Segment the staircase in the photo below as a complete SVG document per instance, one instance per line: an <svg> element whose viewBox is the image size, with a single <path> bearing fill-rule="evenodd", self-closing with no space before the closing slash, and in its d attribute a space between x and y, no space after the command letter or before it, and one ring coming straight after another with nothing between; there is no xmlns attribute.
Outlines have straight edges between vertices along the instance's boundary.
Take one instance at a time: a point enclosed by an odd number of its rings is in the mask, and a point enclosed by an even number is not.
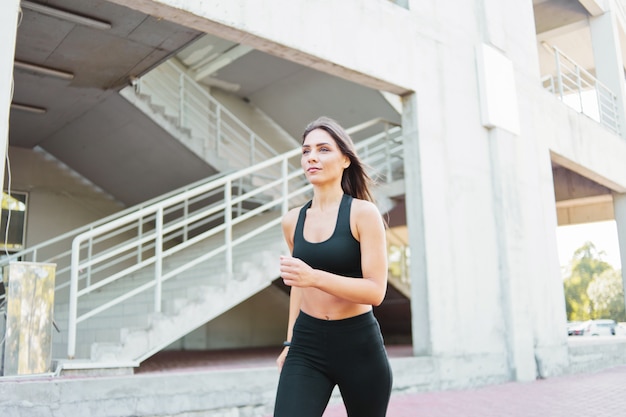
<svg viewBox="0 0 626 417"><path fill-rule="evenodd" d="M101 287L80 294L76 313L78 324L74 357L85 358L98 363L140 362L168 345L245 300L269 285L279 275L277 262L278 256L285 251L278 227L272 225L279 212L258 215L249 221L232 228L234 241L255 231L263 231L243 241L233 252L233 270L230 274L224 270L225 257L215 249L224 245L222 237L215 235L172 254L163 260L160 284L155 281L154 268L146 267ZM69 320L69 303L58 307L55 318L65 325ZM98 313L98 308L111 304L108 309ZM154 304L160 302L160 309ZM211 250L216 254L210 257ZM161 286L157 293L157 285Z"/></svg>
<svg viewBox="0 0 626 417"><path fill-rule="evenodd" d="M39 245L2 260L3 265L16 259L57 264L55 303L55 319L60 331L54 338L53 357L68 357L58 363L63 372L97 368L128 369L271 284L279 276L277 257L286 251L279 222L289 208L300 205L310 198L311 190L299 167L300 149L290 151L230 174L213 177ZM401 131L395 126L359 143L356 149L373 171L369 173L383 185L403 180L403 153ZM381 119L350 129L351 134L379 123Z"/></svg>
<svg viewBox="0 0 626 417"><path fill-rule="evenodd" d="M134 85L120 91L120 95L143 111L150 118L202 159L221 172L250 166L278 155L276 146L271 146L244 124L231 112L222 105L201 85L188 75L186 68L175 59L170 59L157 67L144 76L134 81ZM293 139L289 150L299 144Z"/></svg>
<svg viewBox="0 0 626 417"><path fill-rule="evenodd" d="M0 267L16 260L57 264L54 318L59 331L53 339L53 358L59 358L57 370L67 372L95 369L131 369L147 358L267 287L279 276L278 256L286 252L280 225L281 219L289 208L304 204L312 194L301 170L299 148L280 155L199 86L175 60L169 60L120 93L163 128L222 173L154 199L0 260ZM383 187L394 189L403 179L403 153L401 129L379 118L347 130L352 134L378 126L380 133L356 144L360 156L371 169L370 173Z"/></svg>

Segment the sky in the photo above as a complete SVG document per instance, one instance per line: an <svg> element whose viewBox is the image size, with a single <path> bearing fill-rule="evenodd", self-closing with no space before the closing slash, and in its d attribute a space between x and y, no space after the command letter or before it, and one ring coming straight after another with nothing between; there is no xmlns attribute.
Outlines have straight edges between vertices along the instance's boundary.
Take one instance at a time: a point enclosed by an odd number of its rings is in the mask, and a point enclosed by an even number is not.
<svg viewBox="0 0 626 417"><path fill-rule="evenodd" d="M599 252L604 251L603 260L607 262L615 269L621 269L621 265L617 232L615 221L608 221L598 222L575 225L561 226L557 228L557 240L560 264L562 266L567 266L571 260L575 251L582 246L588 241L591 241Z"/></svg>

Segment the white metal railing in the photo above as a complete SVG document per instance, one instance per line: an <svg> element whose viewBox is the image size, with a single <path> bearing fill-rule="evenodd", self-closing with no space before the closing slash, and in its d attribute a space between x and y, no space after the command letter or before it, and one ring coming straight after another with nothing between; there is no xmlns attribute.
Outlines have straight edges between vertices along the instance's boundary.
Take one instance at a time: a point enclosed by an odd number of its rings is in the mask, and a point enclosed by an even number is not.
<svg viewBox="0 0 626 417"><path fill-rule="evenodd" d="M179 126L189 130L192 137L202 142L205 155L215 155L227 161L231 167L238 169L244 168L278 155L276 151L208 93L209 92L188 75L182 67L172 60L168 60L136 81L135 89L138 93L149 95L152 103L164 107L165 114L176 119Z"/></svg>
<svg viewBox="0 0 626 417"><path fill-rule="evenodd" d="M69 277L71 250L71 241L78 235L120 218L141 210L158 202L195 188L224 176L229 173L221 173L195 182L121 211L79 228L70 231L21 251L4 256L0 260L0 270L12 262L22 261L50 263L56 264L55 279L57 283L55 291L59 291L69 287ZM171 207L171 211L184 209L183 205ZM98 270L91 269L90 273L97 274ZM92 243L96 245L100 242L96 240ZM148 223L153 219L145 218ZM4 294L0 296L0 300L4 299Z"/></svg>
<svg viewBox="0 0 626 417"><path fill-rule="evenodd" d="M545 47L554 54L555 62L555 75L545 76L542 80L543 87L557 96L565 103L574 109L590 117L615 133L621 135L620 126L619 107L617 97L613 92L582 67L557 48L543 43Z"/></svg>
<svg viewBox="0 0 626 417"><path fill-rule="evenodd" d="M273 227L279 227L281 216L292 206L300 204L309 197L311 187L307 184L299 165L300 149L291 151L153 203L81 233L72 240L67 353L69 358L75 357L78 324L138 294L150 291L154 292L154 312L160 312L163 283L184 271L219 255L224 257L223 272L229 276L233 273L233 250L241 243ZM389 123L376 119L375 123L383 123L384 131L356 144L359 154L371 169L370 173L379 183L390 182L403 178L403 146L400 127L389 128ZM95 307L85 305L79 313L80 298L146 268L152 268L153 278L137 285ZM164 262L170 256L201 241L220 236L221 243L202 255L182 265L166 269ZM274 211L280 214L273 220L241 236L233 236L233 228L260 214ZM265 178L264 182L246 188L251 176ZM352 133L370 126L366 123L355 129L349 129ZM248 210L242 211L241 206L247 206ZM278 174L264 175L273 172Z"/></svg>

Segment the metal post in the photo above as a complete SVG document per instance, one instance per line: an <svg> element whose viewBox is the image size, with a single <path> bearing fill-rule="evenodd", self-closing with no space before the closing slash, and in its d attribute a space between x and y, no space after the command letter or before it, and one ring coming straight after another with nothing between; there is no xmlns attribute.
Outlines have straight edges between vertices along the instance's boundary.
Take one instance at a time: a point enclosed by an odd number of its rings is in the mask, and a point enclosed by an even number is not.
<svg viewBox="0 0 626 417"><path fill-rule="evenodd" d="M393 180L392 175L391 152L391 148L389 132L389 125L385 122L385 145L386 165L385 163L386 171L386 182L390 184Z"/></svg>
<svg viewBox="0 0 626 417"><path fill-rule="evenodd" d="M605 116L605 111L603 110L602 93L600 89L601 87L599 84L598 80L596 78L594 87L596 94L596 100L598 109L598 113L599 121L601 125L606 125ZM612 102L611 105L613 104Z"/></svg>
<svg viewBox="0 0 626 417"><path fill-rule="evenodd" d="M215 140L216 154L221 157L221 106L218 106L216 110L216 136Z"/></svg>
<svg viewBox="0 0 626 417"><path fill-rule="evenodd" d="M250 135L250 164L251 166L255 164L255 144L254 135L252 132Z"/></svg>
<svg viewBox="0 0 626 417"><path fill-rule="evenodd" d="M157 209L155 221L156 222L155 229L155 302L154 311L158 313L161 312L162 294L162 259L163 237L163 207L161 206Z"/></svg>
<svg viewBox="0 0 626 417"><path fill-rule="evenodd" d="M185 126L184 119L184 93L185 95L184 86L184 74L180 72L179 79L179 122L181 126Z"/></svg>
<svg viewBox="0 0 626 417"><path fill-rule="evenodd" d="M580 67L576 64L575 65L576 75L576 79L577 89L580 107L580 113L584 113L583 101L582 94L582 88L580 71Z"/></svg>
<svg viewBox="0 0 626 417"><path fill-rule="evenodd" d="M92 271L91 263L88 263L86 274L86 279L85 284L88 288L91 284L91 269ZM88 243L87 251L88 250L87 256L87 260L90 261L92 257L93 242L93 238L91 237L90 236Z"/></svg>
<svg viewBox="0 0 626 417"><path fill-rule="evenodd" d="M282 184L282 214L283 216L288 212L289 208L288 202L289 196L288 173L288 158L283 158L281 166L283 183Z"/></svg>
<svg viewBox="0 0 626 417"><path fill-rule="evenodd" d="M187 222L186 221L189 215L189 198L186 198L184 202L183 211L184 212L183 216L183 220L185 220L185 222L183 228L183 241L187 241L188 239L188 231L189 227Z"/></svg>
<svg viewBox="0 0 626 417"><path fill-rule="evenodd" d="M238 186L237 195L240 196L244 194L243 187L244 189L243 177L238 178ZM241 216L243 213L243 201L240 200L237 205L237 216Z"/></svg>
<svg viewBox="0 0 626 417"><path fill-rule="evenodd" d="M78 283L80 249L81 241L77 238L75 238L72 243L71 265L70 274L70 290L69 299L68 322L68 342L67 353L69 359L73 359L75 355L77 323Z"/></svg>
<svg viewBox="0 0 626 417"><path fill-rule="evenodd" d="M143 245L141 243L143 235L143 217L141 217L137 220L138 222L137 228L138 230L137 235L139 244L137 249L137 253L136 260L137 258L137 263L140 263L142 260L142 247Z"/></svg>
<svg viewBox="0 0 626 417"><path fill-rule="evenodd" d="M561 70L560 55L559 50L555 48L554 50L555 56L555 62L557 78L557 84L559 96L560 99L563 100L563 80Z"/></svg>
<svg viewBox="0 0 626 417"><path fill-rule="evenodd" d="M226 256L226 270L229 277L231 277L233 273L233 265L232 242L232 181L228 180L225 185L225 234Z"/></svg>

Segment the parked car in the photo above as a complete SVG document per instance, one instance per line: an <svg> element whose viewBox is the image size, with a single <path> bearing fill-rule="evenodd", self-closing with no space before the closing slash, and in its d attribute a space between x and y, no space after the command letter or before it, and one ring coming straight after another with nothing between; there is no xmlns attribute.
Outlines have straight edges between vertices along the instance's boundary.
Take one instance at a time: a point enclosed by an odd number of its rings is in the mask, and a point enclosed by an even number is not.
<svg viewBox="0 0 626 417"><path fill-rule="evenodd" d="M590 320L583 322L576 326L571 327L571 329L568 328L568 334L571 335L594 336L608 336L615 335L615 329L617 325L616 320L606 319L600 319L596 320Z"/></svg>
<svg viewBox="0 0 626 417"><path fill-rule="evenodd" d="M580 327L583 322L579 321L570 321L572 322L567 322L567 332L569 336L573 335L576 328Z"/></svg>
<svg viewBox="0 0 626 417"><path fill-rule="evenodd" d="M626 336L626 322L619 322L616 327L615 330L615 335L622 336Z"/></svg>

